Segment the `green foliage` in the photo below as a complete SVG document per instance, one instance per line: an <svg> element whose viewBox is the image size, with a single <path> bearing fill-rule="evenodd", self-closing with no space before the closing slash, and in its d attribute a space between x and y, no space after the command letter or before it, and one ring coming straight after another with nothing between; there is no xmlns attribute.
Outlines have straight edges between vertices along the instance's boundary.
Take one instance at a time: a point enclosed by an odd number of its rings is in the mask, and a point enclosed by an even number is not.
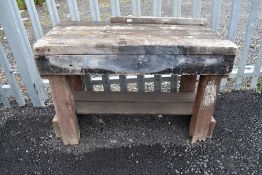
<svg viewBox="0 0 262 175"><path fill-rule="evenodd" d="M22 10L26 9L26 5L24 0L17 0L17 3L20 10ZM40 5L44 3L46 1L44 0L34 0L34 1L36 5Z"/></svg>

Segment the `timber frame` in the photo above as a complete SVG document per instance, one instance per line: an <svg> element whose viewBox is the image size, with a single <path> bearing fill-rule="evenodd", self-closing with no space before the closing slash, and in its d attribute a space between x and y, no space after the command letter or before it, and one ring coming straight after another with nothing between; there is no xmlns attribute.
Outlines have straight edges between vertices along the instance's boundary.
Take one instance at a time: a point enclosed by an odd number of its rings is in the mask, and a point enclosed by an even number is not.
<svg viewBox="0 0 262 175"><path fill-rule="evenodd" d="M229 74L232 69L237 48L235 44L222 38L206 27L206 19L161 18L127 17L116 17L111 19L111 24L74 22L60 24L34 45L34 53L40 73L49 79L56 113L53 122L57 137L62 137L64 144L78 144L80 139L80 133L76 114L158 114L181 115L192 115L188 134L192 137L192 143L212 137L213 130L216 122L213 115L221 79ZM170 74L181 75L179 93L161 93L161 74ZM104 92L93 92L90 86L91 74L104 74L102 77ZM155 92L149 93L144 93L143 74L154 74L154 85ZM110 85L108 74L120 74L119 82L122 92L110 92ZM137 75L138 92L128 92L126 81L126 74Z"/></svg>

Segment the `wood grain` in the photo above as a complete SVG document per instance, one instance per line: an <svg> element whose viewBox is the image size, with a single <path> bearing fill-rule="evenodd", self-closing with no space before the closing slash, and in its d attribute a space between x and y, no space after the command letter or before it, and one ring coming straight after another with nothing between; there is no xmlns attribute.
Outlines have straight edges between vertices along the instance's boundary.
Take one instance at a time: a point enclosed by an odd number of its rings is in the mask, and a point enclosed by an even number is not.
<svg viewBox="0 0 262 175"><path fill-rule="evenodd" d="M207 25L207 19L201 18L192 18L174 17L153 17L145 16L141 17L127 16L125 17L111 17L111 20L110 18L111 23L119 23L138 24L161 24L180 25L198 25L203 26Z"/></svg>
<svg viewBox="0 0 262 175"><path fill-rule="evenodd" d="M180 87L179 91L180 89L180 92L194 92L196 87L196 85L197 75L181 75Z"/></svg>
<svg viewBox="0 0 262 175"><path fill-rule="evenodd" d="M77 144L79 143L80 135L79 127L76 114L75 101L74 103L73 95L69 86L67 78L64 76L50 76L48 77L50 84L53 102L58 120L59 125L64 145L73 144Z"/></svg>
<svg viewBox="0 0 262 175"><path fill-rule="evenodd" d="M216 76L208 75L210 76L202 75L201 74L200 78L195 102L193 111L193 115L191 119L189 132L192 137L192 143L194 143L198 141L206 140L209 130L211 121L215 106L217 96L219 92L219 87L222 76Z"/></svg>
<svg viewBox="0 0 262 175"><path fill-rule="evenodd" d="M76 55L119 54L123 55L136 54L177 54L181 55L192 54L205 54L228 55L236 55L237 46L230 41L224 39L210 29L204 26L188 25L142 24L109 24L91 25L75 22L68 26L57 26L37 42L34 46L34 54L39 56L48 55L61 55L72 54Z"/></svg>

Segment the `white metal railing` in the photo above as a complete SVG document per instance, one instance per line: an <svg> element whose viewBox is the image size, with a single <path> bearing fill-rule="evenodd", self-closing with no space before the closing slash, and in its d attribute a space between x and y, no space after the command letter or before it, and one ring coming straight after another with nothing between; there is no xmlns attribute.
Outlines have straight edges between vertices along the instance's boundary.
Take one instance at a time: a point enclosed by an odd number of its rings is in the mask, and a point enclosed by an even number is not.
<svg viewBox="0 0 262 175"><path fill-rule="evenodd" d="M30 44L15 0L0 0L0 22L4 28L7 39L13 53L20 73L28 91L28 95L34 106L43 106L45 98L47 98L43 83L36 68ZM241 88L243 78L247 77L251 78L250 88L255 89L259 77L262 76L262 42L259 50L257 60L255 65L246 65L248 57L249 50L252 40L254 30L254 26L259 8L261 4L261 0L251 0L251 5L249 11L249 15L243 45L241 51L239 64L237 64L228 78L235 79L236 83L234 85L237 90ZM93 90L93 85L103 85L105 90L111 91L110 84L119 84L122 92L127 92L127 83L137 83L137 87L139 92L145 91L145 82L154 82L154 91L161 91L161 85L163 81L169 81L171 84L171 91L176 93L178 84L177 85L178 76L174 75L154 75L125 76L123 75L110 77L106 74L101 77L92 78L88 75L84 77L87 90ZM8 85L0 85L0 99L5 106L9 106L8 97L15 96L18 103L21 107L25 102L15 78L14 74L11 70L3 47L0 43L0 63L8 80ZM231 14L228 35L228 40L235 41L238 24L241 11L240 10L241 0L232 0ZM43 34L42 28L34 2L34 0L25 0L28 12L36 39L42 38ZM213 0L211 27L214 31L218 31L220 22L221 12L221 7L224 0ZM56 5L55 0L46 0L48 11L53 28L60 21ZM80 21L80 14L78 9L77 0L67 0L68 9L72 21ZM89 0L92 21L101 21L99 5L98 0ZM192 17L197 18L201 17L202 7L204 5L201 0L192 0ZM112 16L121 16L121 0L110 0L110 8ZM162 16L163 8L160 7L164 0L152 0L153 7L152 12L152 16ZM183 0L173 0L172 9L173 16L180 17L181 15ZM137 16L141 16L141 0L132 0L132 15ZM221 84L221 90L225 89L227 81L225 78Z"/></svg>

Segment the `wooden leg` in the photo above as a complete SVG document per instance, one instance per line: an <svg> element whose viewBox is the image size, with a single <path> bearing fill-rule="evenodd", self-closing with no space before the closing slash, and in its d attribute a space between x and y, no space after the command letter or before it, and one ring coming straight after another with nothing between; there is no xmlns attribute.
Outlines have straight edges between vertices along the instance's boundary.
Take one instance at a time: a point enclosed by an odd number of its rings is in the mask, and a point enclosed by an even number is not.
<svg viewBox="0 0 262 175"><path fill-rule="evenodd" d="M210 125L212 117L214 110L216 99L219 92L220 81L221 81L222 76L202 75L200 78L198 86L196 98L194 106L193 113L191 120L189 132L192 137L192 143L196 142L197 141L205 140L207 138Z"/></svg>
<svg viewBox="0 0 262 175"><path fill-rule="evenodd" d="M58 120L59 126L61 133L62 138L65 145L70 144L77 144L79 143L80 135L79 127L77 119L75 104L71 90L69 86L68 79L64 76L49 76L48 78L50 82L51 91L56 113Z"/></svg>
<svg viewBox="0 0 262 175"><path fill-rule="evenodd" d="M52 121L55 133L56 137L62 137L59 125L58 120L58 118L56 114Z"/></svg>
<svg viewBox="0 0 262 175"><path fill-rule="evenodd" d="M211 123L210 124L208 133L207 138L212 138L214 127L215 129L216 121L215 119L212 115L211 119Z"/></svg>
<svg viewBox="0 0 262 175"><path fill-rule="evenodd" d="M194 92L195 90L195 86L197 78L197 75L182 75L181 78L180 85L180 89L179 87L180 92Z"/></svg>

